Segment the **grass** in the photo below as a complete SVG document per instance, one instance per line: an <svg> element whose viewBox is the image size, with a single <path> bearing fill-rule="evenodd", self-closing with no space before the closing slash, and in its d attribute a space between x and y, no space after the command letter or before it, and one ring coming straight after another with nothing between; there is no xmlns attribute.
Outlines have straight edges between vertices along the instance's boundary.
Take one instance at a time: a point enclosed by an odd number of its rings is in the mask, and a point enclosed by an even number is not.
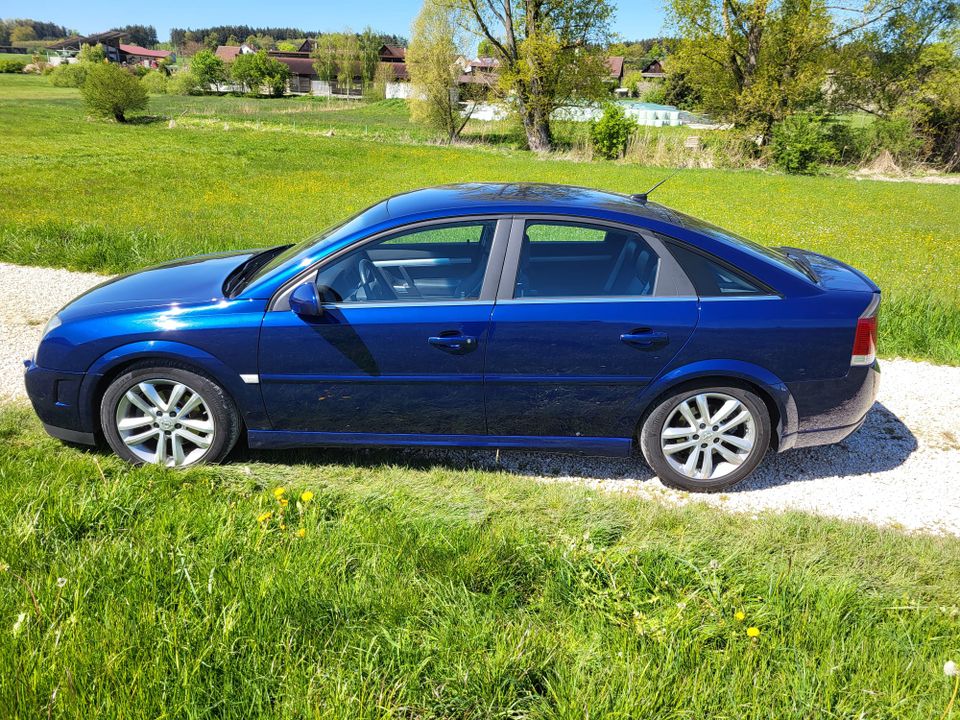
<svg viewBox="0 0 960 720"><path fill-rule="evenodd" d="M28 410L0 411L0 648L0 700L6 717L136 717L671 718L938 718L948 704L953 682L942 673L943 661L960 656L960 540L918 536L796 514L740 517L695 504L681 508L437 462L418 454L302 453L243 457L234 465L177 472L127 466L111 457L68 448L45 436ZM277 487L286 488L285 528L280 526ZM315 494L299 513L296 501L306 489Z"/></svg>
<svg viewBox="0 0 960 720"><path fill-rule="evenodd" d="M314 100L257 101L243 98L155 98L150 102L159 119L125 126L86 120L76 90L52 88L43 77L0 76L0 163L0 261L112 272L136 269L165 259L228 248L255 247L296 241L387 195L418 187L458 181L539 181L578 184L626 192L646 189L664 176L665 170L625 163L576 162L556 157L542 159L504 144L452 147L425 145L421 130L409 124L402 103L348 104ZM659 189L655 199L767 244L800 246L833 255L866 271L886 293L881 326L881 352L960 365L960 186L860 181L837 177L794 177L754 171L687 170Z"/></svg>

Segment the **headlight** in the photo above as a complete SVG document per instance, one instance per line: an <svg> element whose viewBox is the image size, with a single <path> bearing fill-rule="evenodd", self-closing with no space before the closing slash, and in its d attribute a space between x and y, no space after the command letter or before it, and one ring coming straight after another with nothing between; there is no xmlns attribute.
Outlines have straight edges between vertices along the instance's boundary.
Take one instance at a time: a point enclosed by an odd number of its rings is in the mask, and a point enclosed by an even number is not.
<svg viewBox="0 0 960 720"><path fill-rule="evenodd" d="M44 328L41 337L41 341L52 331L58 327L62 324L62 322L58 314L54 314L50 319Z"/></svg>

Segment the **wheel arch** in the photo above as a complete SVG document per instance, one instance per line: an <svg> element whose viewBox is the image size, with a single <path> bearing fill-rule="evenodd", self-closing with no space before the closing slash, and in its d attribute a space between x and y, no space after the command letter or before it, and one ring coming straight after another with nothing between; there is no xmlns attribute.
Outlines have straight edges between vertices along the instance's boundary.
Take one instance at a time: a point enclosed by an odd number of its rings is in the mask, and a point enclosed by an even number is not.
<svg viewBox="0 0 960 720"><path fill-rule="evenodd" d="M665 398L685 389L710 385L723 385L739 387L752 392L761 398L768 410L771 427L771 447L778 451L787 449L794 439L798 424L796 403L786 384L770 371L752 364L739 361L704 361L677 368L658 378L648 386L642 397L643 410L639 415L632 436L636 440L646 419Z"/></svg>
<svg viewBox="0 0 960 720"><path fill-rule="evenodd" d="M80 390L79 410L82 424L98 434L102 431L99 419L99 405L107 388L113 380L132 366L149 361L156 361L158 365L169 364L201 374L218 383L229 396L238 409L243 431L252 423L258 423L264 414L258 384L246 384L240 377L239 373L205 350L185 343L166 341L143 341L118 347L101 356L88 369Z"/></svg>

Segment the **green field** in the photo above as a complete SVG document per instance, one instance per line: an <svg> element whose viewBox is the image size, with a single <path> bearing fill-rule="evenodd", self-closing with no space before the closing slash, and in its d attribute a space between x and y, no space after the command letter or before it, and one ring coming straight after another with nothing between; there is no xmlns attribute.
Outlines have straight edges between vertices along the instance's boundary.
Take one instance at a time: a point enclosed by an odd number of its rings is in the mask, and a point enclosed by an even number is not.
<svg viewBox="0 0 960 720"><path fill-rule="evenodd" d="M0 699L4 717L379 718L939 718L954 686L941 670L946 659L960 657L960 540L914 536L798 514L763 515L759 520L696 505L680 508L433 461L420 454L286 453L283 465L267 464L277 456L242 454L229 466L180 472L131 468L110 457L70 449L45 436L28 411L6 410L0 414ZM282 486L289 501L282 521L275 491ZM315 496L298 511L297 500L308 489Z"/></svg>
<svg viewBox="0 0 960 720"><path fill-rule="evenodd" d="M409 123L404 107L394 102L346 104L304 99L274 101L239 98L154 97L151 118L125 127L86 119L76 90L53 88L41 77L1 76L0 81L0 164L0 260L110 272L134 269L175 257L210 251L296 241L388 195L417 187L460 181L538 181L577 184L625 192L643 191L666 174L664 169L606 162L591 163L538 157L500 143L454 148L424 144L422 131ZM862 181L833 177L793 177L756 171L687 170L659 189L655 199L767 244L799 246L827 253L864 269L887 293L881 329L882 353L960 364L960 186Z"/></svg>

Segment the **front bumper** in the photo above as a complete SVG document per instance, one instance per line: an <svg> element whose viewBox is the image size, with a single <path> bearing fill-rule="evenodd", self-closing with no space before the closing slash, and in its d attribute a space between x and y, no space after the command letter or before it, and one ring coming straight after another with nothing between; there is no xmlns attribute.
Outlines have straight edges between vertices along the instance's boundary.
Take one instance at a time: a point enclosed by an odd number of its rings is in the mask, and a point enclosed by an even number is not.
<svg viewBox="0 0 960 720"><path fill-rule="evenodd" d="M70 442L86 444L95 444L95 434L83 426L79 410L79 400L81 385L86 374L62 371L48 370L37 365L32 358L24 361L25 371L24 380L27 393L33 407L47 432L54 437Z"/></svg>

